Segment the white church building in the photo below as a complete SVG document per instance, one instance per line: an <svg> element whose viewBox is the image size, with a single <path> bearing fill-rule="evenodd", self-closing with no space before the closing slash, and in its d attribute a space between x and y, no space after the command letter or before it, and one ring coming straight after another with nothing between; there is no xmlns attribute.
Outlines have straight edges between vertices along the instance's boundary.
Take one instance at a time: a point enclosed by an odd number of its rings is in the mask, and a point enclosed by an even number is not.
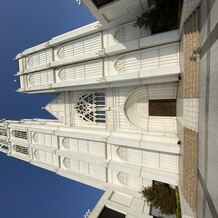
<svg viewBox="0 0 218 218"><path fill-rule="evenodd" d="M91 218L105 218L107 213L114 214L113 218L147 218L155 216L154 211L144 202L139 192L142 188L155 182L161 182L180 187L180 160L181 148L177 130L178 114L178 85L181 73L181 56L180 48L181 30L174 30L152 35L150 31L133 27L136 17L153 5L147 0L90 0L82 1L99 21L53 38L37 46L27 49L16 56L19 63L19 71L17 75L20 80L20 87L18 91L22 93L58 93L57 97L44 108L57 119L52 120L40 119L25 119L18 121L2 120L0 124L0 150L8 155L28 162L32 164L76 181L104 190L104 194L89 216ZM182 23L195 10L200 2L194 0L185 2L183 6Z"/></svg>

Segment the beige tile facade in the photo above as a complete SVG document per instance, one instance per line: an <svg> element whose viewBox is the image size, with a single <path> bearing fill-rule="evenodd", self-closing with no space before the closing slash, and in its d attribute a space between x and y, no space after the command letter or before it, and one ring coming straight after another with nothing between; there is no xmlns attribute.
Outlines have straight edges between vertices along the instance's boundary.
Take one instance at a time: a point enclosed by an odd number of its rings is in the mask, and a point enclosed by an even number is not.
<svg viewBox="0 0 218 218"><path fill-rule="evenodd" d="M199 11L198 9L189 17L184 26L183 41L184 66L183 79L183 98L198 98L199 96L199 86L198 88L199 80L199 63L200 59L199 54L199 45L200 40L199 25Z"/></svg>
<svg viewBox="0 0 218 218"><path fill-rule="evenodd" d="M197 182L197 155L198 137L198 133L190 129L186 128L184 128L184 145L183 166L183 191L184 195L190 206L192 208L195 210L196 206L196 202Z"/></svg>
<svg viewBox="0 0 218 218"><path fill-rule="evenodd" d="M181 45L180 43L181 56L180 60L182 73L178 88L178 103L179 101L177 112L179 111L177 123L178 136L181 141L180 175L181 187L182 194L189 207L195 212L196 211L197 193L197 171L198 149L198 130L196 120L198 120L198 114L199 82L199 63L200 59L199 54L199 44L200 40L199 27L199 9L197 9L187 20L184 25L183 32L181 36Z"/></svg>

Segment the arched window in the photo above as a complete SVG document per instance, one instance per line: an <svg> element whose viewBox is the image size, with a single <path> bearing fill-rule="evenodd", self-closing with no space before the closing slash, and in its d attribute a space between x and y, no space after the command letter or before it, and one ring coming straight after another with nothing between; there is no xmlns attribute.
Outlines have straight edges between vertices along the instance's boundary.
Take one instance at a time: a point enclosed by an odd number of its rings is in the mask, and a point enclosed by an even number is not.
<svg viewBox="0 0 218 218"><path fill-rule="evenodd" d="M84 121L98 123L105 123L105 93L101 92L93 92L85 94L84 94L81 96L79 98L76 104L76 107L75 107L80 118L84 120Z"/></svg>
<svg viewBox="0 0 218 218"><path fill-rule="evenodd" d="M13 130L12 133L13 136L17 138L26 139L27 139L27 132L25 131Z"/></svg>
<svg viewBox="0 0 218 218"><path fill-rule="evenodd" d="M26 155L30 154L29 153L29 149L26 147L18 145L13 145L13 151L17 152L15 153L20 153Z"/></svg>

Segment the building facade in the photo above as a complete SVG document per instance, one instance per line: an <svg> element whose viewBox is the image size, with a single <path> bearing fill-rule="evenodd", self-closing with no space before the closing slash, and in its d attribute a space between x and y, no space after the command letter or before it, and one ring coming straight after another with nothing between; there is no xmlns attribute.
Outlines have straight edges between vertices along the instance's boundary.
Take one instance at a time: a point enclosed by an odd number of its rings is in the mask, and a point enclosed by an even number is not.
<svg viewBox="0 0 218 218"><path fill-rule="evenodd" d="M99 21L51 39L47 42L25 50L16 56L19 63L19 71L17 75L20 80L20 87L18 91L24 93L58 93L57 97L44 108L54 116L55 120L25 119L18 121L2 120L0 124L0 150L10 156L29 162L34 165L54 172L60 175L106 191L91 213L90 218L105 217L114 213L113 217L123 217L130 218L159 216L158 211L147 206L138 192L144 186L150 185L155 182L161 182L180 187L180 195L184 217L195 217L196 212L185 193L183 187L186 183L183 179L183 144L184 138L183 127L192 129L196 126L186 126L184 119L187 106L184 95L180 95L181 84L185 82L181 77L186 71L183 67L184 56L181 52L184 44L182 38L187 21L199 5L200 1L184 1L180 29L161 33L153 35L149 30L141 30L133 27L135 18L145 10L152 6L152 1L142 0L133 1L129 0L112 1L84 0L82 1ZM199 103L195 99L196 107ZM198 119L197 114L194 120Z"/></svg>

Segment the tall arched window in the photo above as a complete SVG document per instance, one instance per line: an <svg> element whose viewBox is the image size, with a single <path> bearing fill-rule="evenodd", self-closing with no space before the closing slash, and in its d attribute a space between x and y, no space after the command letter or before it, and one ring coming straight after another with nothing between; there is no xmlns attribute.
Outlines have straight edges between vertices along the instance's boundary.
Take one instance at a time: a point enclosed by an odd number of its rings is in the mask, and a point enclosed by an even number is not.
<svg viewBox="0 0 218 218"><path fill-rule="evenodd" d="M92 92L90 93L86 93L79 97L75 107L80 118L84 120L84 121L98 123L105 123L105 93L101 92Z"/></svg>

